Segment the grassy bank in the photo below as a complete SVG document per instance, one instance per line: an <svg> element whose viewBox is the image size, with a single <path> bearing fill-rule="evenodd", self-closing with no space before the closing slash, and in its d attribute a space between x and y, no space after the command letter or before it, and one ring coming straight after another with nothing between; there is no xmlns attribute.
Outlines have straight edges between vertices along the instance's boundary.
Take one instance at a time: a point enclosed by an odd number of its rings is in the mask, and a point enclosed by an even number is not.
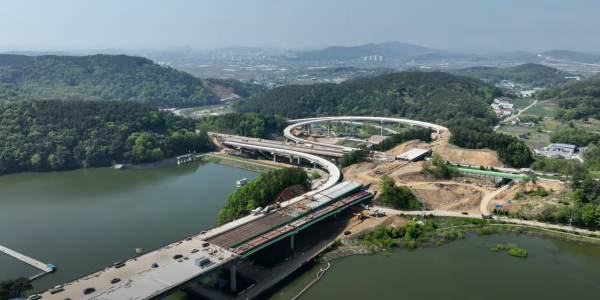
<svg viewBox="0 0 600 300"><path fill-rule="evenodd" d="M526 225L510 224L499 221L456 217L435 217L425 220L420 224L409 222L407 226L397 227L376 227L335 241L328 247L328 251L322 254L317 260L322 261L328 261L353 255L360 255L373 254L379 251L392 248L402 248L411 249L440 246L465 237L466 233L474 233L478 235L488 235L509 232L521 234L532 234L551 237L569 241L596 244L600 244L600 238L591 235L582 234L567 230L556 230Z"/></svg>
<svg viewBox="0 0 600 300"><path fill-rule="evenodd" d="M258 172L266 172L270 170L274 170L283 168L283 167L271 164L263 163L259 161L238 157L226 156L227 155L205 154L201 156L201 160L204 161L238 168Z"/></svg>

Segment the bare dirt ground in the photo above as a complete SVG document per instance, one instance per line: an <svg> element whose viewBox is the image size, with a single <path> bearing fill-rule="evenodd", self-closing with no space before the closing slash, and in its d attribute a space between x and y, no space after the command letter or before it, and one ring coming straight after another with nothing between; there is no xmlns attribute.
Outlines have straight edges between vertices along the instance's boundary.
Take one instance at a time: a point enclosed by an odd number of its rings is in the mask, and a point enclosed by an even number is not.
<svg viewBox="0 0 600 300"><path fill-rule="evenodd" d="M205 80L202 80L202 83L203 87L209 90L215 94L220 99L224 99L234 97L239 97L237 94L233 93L230 89L220 85L216 84L214 84Z"/></svg>
<svg viewBox="0 0 600 300"><path fill-rule="evenodd" d="M409 141L401 144L385 152L386 154L390 155L397 156L409 150L416 148L420 148L418 145L423 144L427 145L427 143L423 143L419 140L412 140L414 141ZM427 148L423 148L421 149L425 149Z"/></svg>
<svg viewBox="0 0 600 300"><path fill-rule="evenodd" d="M451 211L459 211L478 212L480 203L484 192L470 186L454 184L432 183L428 183L420 185L416 185L412 187L413 192L422 198L436 210Z"/></svg>
<svg viewBox="0 0 600 300"><path fill-rule="evenodd" d="M390 136L380 135L372 135L368 140L373 143L377 144L384 140L388 138Z"/></svg>
<svg viewBox="0 0 600 300"><path fill-rule="evenodd" d="M407 224L407 220L398 216L394 215L390 215L388 216L376 218L372 217L358 221L357 217L353 217L348 220L345 227L342 232L337 238L341 238L345 236L344 232L349 231L352 233L357 233L364 229L375 227L379 225L397 227ZM365 211L365 214L368 214L368 211Z"/></svg>
<svg viewBox="0 0 600 300"><path fill-rule="evenodd" d="M503 205L502 209L513 213L521 210L535 214L541 212L546 204L550 204L554 205L558 204L559 197L568 191L566 187L557 182L540 182L536 185L542 187L548 191L552 190L552 194L547 197L532 196L524 194L526 189L530 191L535 188L531 185L527 187L521 184L516 184L511 188L505 192L493 198L488 205L488 210L493 211L495 203ZM522 196L517 200L513 199L516 192L519 192ZM508 198L512 202L507 203Z"/></svg>
<svg viewBox="0 0 600 300"><path fill-rule="evenodd" d="M452 162L459 163L474 165L481 165L488 166L501 167L502 165L495 151L483 149L484 150L465 149L448 144L438 148L437 153L441 155L444 160L448 160Z"/></svg>
<svg viewBox="0 0 600 300"><path fill-rule="evenodd" d="M329 144L336 145L345 141L345 138L338 138L332 137L326 138L328 137L322 137L324 138L320 138L316 139L316 141L325 143Z"/></svg>
<svg viewBox="0 0 600 300"><path fill-rule="evenodd" d="M437 181L425 178L421 172L424 162L409 163L398 161L380 164L370 163L364 163L348 167L343 170L344 178L347 180L361 181L365 183L373 182L371 190L379 191L379 181L381 175L386 174L394 178L397 184L409 186L413 192L423 199L436 210L453 211L464 211L476 213L479 212L479 206L484 194L491 193L488 189L465 183L457 183L453 181Z"/></svg>

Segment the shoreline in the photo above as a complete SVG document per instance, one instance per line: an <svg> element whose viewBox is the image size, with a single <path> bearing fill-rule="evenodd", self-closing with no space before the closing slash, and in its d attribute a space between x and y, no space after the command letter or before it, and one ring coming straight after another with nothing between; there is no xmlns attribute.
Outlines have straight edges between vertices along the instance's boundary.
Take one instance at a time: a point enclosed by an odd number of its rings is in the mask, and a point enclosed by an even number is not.
<svg viewBox="0 0 600 300"><path fill-rule="evenodd" d="M244 158L238 157L233 157L211 153L207 153L199 156L200 161L209 162L251 171L260 172L267 172L271 170L280 169L284 166L278 166L271 164L263 163L257 160L252 160Z"/></svg>
<svg viewBox="0 0 600 300"><path fill-rule="evenodd" d="M327 247L328 250L322 252L315 260L319 263L324 263L351 256L360 255L374 255L382 251L393 248L418 249L433 247L439 247L459 239L464 239L464 234L446 241L442 235L444 231L451 230L460 231L464 233L474 233L478 235L488 235L506 233L526 234L544 237L549 237L571 242L576 242L590 244L600 245L600 238L567 232L527 225L514 224L501 222L482 225L475 224L454 226L436 229L425 241L417 242L414 248L403 245L403 238L396 239L393 247L378 246L374 245L370 247L362 243L364 236L374 232L376 228L369 228L357 233L333 241Z"/></svg>

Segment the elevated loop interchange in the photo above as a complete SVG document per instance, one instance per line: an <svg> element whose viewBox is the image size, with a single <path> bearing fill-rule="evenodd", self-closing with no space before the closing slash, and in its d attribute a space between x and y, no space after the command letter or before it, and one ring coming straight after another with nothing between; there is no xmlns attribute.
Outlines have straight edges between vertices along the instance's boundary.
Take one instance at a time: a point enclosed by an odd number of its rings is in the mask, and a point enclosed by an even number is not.
<svg viewBox="0 0 600 300"><path fill-rule="evenodd" d="M289 120L288 122L293 124L284 129L284 136L289 139L299 143L308 143L328 147L341 149L345 152L350 152L356 149L356 148L347 147L325 143L309 141L295 136L291 132L295 127L319 123L327 122L329 132L329 125L331 121L366 121L386 123L396 123L428 128L439 133L442 131L448 131L448 128L435 124L421 121L399 118L376 117L360 116L339 116L333 117L310 118Z"/></svg>

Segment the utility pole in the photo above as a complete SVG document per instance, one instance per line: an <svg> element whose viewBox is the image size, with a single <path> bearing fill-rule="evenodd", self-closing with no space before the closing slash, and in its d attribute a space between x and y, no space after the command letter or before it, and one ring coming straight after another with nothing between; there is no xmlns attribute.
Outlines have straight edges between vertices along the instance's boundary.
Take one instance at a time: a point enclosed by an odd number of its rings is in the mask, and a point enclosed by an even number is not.
<svg viewBox="0 0 600 300"><path fill-rule="evenodd" d="M569 227L571 227L573 215L573 213L571 213L571 216L569 222Z"/></svg>

